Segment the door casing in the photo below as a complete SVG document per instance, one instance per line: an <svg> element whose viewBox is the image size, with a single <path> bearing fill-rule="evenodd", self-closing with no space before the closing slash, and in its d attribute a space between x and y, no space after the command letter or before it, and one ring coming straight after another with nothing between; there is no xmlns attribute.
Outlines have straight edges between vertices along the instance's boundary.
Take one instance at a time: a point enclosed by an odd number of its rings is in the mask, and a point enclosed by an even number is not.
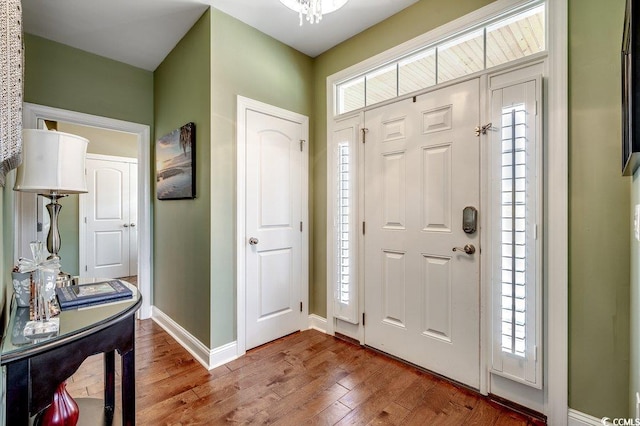
<svg viewBox="0 0 640 426"><path fill-rule="evenodd" d="M151 201L151 148L150 127L146 125L35 104L24 102L23 107L23 128L36 128L39 119L60 121L132 133L138 137L138 250L139 255L138 272L138 287L143 297L142 305L137 314L140 319L151 318L151 304L153 263L152 256ZM14 218L14 229L16 229L14 237L14 257L21 256L29 242L36 239L35 225L36 221L35 194L15 193Z"/></svg>
<svg viewBox="0 0 640 426"><path fill-rule="evenodd" d="M247 244L246 223L246 111L251 110L288 120L301 124L303 128L302 157L302 183L301 216L303 224L302 239L301 245L302 255L300 294L303 306L300 326L300 330L306 329L308 324L309 256L309 221L308 202L309 120L306 116L258 101L238 95L237 100L237 145L236 204L236 274L237 278L236 297L237 307L236 311L237 353L238 358L246 353L246 253L245 249Z"/></svg>

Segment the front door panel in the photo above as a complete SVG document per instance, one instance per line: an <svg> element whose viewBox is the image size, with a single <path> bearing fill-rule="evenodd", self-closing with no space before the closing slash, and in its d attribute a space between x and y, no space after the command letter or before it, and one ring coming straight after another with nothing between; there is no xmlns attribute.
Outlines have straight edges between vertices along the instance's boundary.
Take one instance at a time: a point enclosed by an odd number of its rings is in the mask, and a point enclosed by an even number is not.
<svg viewBox="0 0 640 426"><path fill-rule="evenodd" d="M365 262L364 275L366 324L364 343L476 388L479 388L479 250L472 254L452 249L470 244L479 248L479 231L469 235L462 230L462 214L466 206L479 207L479 139L473 131L479 122L479 81L472 80L426 94L369 111L365 115L365 127L369 130L365 146L365 210L366 232L364 239Z"/></svg>

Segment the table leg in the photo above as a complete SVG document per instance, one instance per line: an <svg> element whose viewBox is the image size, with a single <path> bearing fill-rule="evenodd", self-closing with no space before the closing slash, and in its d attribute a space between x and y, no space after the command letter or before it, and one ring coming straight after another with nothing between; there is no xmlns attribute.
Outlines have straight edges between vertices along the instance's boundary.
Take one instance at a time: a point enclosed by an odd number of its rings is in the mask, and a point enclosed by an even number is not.
<svg viewBox="0 0 640 426"><path fill-rule="evenodd" d="M121 380L122 392L122 406L123 426L135 426L135 352L133 346L130 351L122 355L121 359L122 363L122 376Z"/></svg>
<svg viewBox="0 0 640 426"><path fill-rule="evenodd" d="M29 397L29 365L28 360L23 360L6 365L6 419L7 425L17 426L29 424L29 409L28 405Z"/></svg>
<svg viewBox="0 0 640 426"><path fill-rule="evenodd" d="M124 353L120 353L121 357L122 375L122 424L125 426L134 426L136 423L136 378L135 355L135 325L133 317L130 320L130 325L129 329L131 341L131 349Z"/></svg>
<svg viewBox="0 0 640 426"><path fill-rule="evenodd" d="M110 412L112 414L115 408L115 351L112 350L104 353L104 373L105 381L104 396L104 400L105 410Z"/></svg>

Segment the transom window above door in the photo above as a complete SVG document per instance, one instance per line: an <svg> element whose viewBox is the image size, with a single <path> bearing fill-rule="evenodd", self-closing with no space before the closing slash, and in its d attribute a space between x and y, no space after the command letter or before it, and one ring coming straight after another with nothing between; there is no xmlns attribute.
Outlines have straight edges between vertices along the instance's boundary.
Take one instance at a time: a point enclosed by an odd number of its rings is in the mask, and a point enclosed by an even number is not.
<svg viewBox="0 0 640 426"><path fill-rule="evenodd" d="M546 25L545 2L533 2L446 38L430 44L381 66L339 83L335 87L335 114L339 115L360 109L401 96L422 90L432 86L462 77L538 53L546 50Z"/></svg>

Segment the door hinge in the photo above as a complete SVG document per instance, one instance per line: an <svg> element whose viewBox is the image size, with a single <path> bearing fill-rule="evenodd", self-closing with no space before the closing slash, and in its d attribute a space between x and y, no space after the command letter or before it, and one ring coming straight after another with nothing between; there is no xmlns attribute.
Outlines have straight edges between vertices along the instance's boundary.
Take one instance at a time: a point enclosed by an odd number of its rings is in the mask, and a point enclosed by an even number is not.
<svg viewBox="0 0 640 426"><path fill-rule="evenodd" d="M536 344L534 347L534 361L537 361L538 357L538 348Z"/></svg>
<svg viewBox="0 0 640 426"><path fill-rule="evenodd" d="M84 219L84 223L87 224L87 218L85 215Z"/></svg>
<svg viewBox="0 0 640 426"><path fill-rule="evenodd" d="M362 234L365 235L365 230L366 226L365 223L367 223L363 221L362 224Z"/></svg>
<svg viewBox="0 0 640 426"><path fill-rule="evenodd" d="M39 232L43 232L43 223L41 222L37 222L36 231Z"/></svg>
<svg viewBox="0 0 640 426"><path fill-rule="evenodd" d="M476 136L480 137L480 134L486 135L487 131L491 129L492 129L492 123L488 123L488 124L480 126L476 126L475 128L475 132Z"/></svg>
<svg viewBox="0 0 640 426"><path fill-rule="evenodd" d="M300 221L300 232L303 232L303 223L304 222Z"/></svg>
<svg viewBox="0 0 640 426"><path fill-rule="evenodd" d="M89 271L88 270L88 268L86 264L85 266L85 272Z"/></svg>
<svg viewBox="0 0 640 426"><path fill-rule="evenodd" d="M363 128L361 129L362 135L362 142L363 144L366 143L366 133L368 133L368 128Z"/></svg>
<svg viewBox="0 0 640 426"><path fill-rule="evenodd" d="M305 142L305 140L300 140L300 149L301 153L303 151L303 147Z"/></svg>
<svg viewBox="0 0 640 426"><path fill-rule="evenodd" d="M303 303L301 300L300 305L300 312L303 312Z"/></svg>
<svg viewBox="0 0 640 426"><path fill-rule="evenodd" d="M362 324L364 328L365 325L365 314L363 311L362 316Z"/></svg>

